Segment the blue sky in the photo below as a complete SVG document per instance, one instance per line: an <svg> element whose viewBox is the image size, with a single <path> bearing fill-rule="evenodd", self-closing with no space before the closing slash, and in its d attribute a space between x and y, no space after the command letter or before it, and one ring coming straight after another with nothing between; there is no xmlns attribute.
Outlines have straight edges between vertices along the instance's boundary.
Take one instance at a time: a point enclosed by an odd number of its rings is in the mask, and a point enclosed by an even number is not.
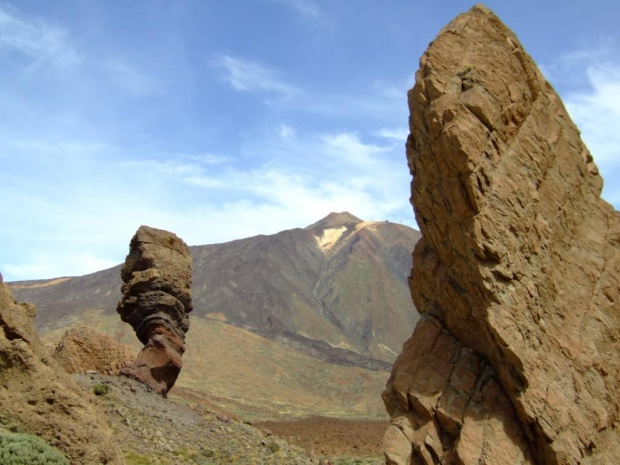
<svg viewBox="0 0 620 465"><path fill-rule="evenodd" d="M307 225L334 211L347 210L366 220L389 220L414 226L404 148L407 131L406 89L412 87L419 58L441 27L474 4L465 1L421 2L414 0L105 0L0 1L0 194L3 200L0 227L0 268L6 281L86 274L124 261L131 236L142 223L173 231L192 245L215 243ZM564 100L605 178L604 197L618 208L620 204L620 5L617 1L502 1L486 2L517 35Z"/></svg>

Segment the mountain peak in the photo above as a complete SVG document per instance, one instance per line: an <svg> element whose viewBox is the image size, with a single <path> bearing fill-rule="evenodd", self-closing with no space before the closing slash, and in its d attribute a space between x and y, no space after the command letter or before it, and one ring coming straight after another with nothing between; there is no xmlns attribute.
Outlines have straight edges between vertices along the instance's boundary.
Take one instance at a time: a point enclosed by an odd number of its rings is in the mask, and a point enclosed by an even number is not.
<svg viewBox="0 0 620 465"><path fill-rule="evenodd" d="M319 233L327 229L332 229L353 226L364 221L350 213L345 211L346 212L332 212L324 218L306 227L305 230L311 231L317 233Z"/></svg>

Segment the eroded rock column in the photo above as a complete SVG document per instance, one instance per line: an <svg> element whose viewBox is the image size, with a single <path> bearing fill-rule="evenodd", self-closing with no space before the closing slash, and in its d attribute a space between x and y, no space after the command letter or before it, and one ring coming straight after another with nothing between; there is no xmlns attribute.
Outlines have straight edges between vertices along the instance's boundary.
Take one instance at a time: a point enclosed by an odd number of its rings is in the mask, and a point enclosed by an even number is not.
<svg viewBox="0 0 620 465"><path fill-rule="evenodd" d="M121 375L129 376L148 385L157 392L165 396L173 386L182 368L182 356L185 350L185 335L189 328L189 313L192 309L191 281L192 277L192 261L189 249L185 243L173 233L142 225L131 240L129 253L121 270L123 299L118 304L117 310L123 321L131 324L140 340L145 346L134 362L121 370Z"/></svg>
<svg viewBox="0 0 620 465"><path fill-rule="evenodd" d="M423 317L395 365L383 398L393 420L384 440L388 463L485 463L490 464L537 463L541 464L620 463L619 404L620 380L620 214L600 198L603 181L590 154L556 93L510 30L488 8L478 5L446 26L422 57L414 88L409 92L410 134L407 143L407 157L412 176L412 202L423 237L416 246L410 285L414 304Z"/></svg>

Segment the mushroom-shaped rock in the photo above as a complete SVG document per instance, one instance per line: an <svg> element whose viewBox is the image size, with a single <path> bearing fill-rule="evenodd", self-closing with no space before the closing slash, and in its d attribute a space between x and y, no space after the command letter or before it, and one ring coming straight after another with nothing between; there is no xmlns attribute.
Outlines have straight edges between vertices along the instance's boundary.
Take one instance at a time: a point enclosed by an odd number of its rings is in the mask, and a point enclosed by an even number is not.
<svg viewBox="0 0 620 465"><path fill-rule="evenodd" d="M116 308L122 320L131 324L141 342L145 345L135 361L121 370L121 375L131 377L146 384L165 397L173 386L182 368L182 356L185 350L184 339L189 327L189 313L192 309L191 281L192 277L192 261L190 251L187 245L173 233L145 226L141 226L130 242L130 251L121 270L121 276L124 283L122 289L123 297Z"/></svg>

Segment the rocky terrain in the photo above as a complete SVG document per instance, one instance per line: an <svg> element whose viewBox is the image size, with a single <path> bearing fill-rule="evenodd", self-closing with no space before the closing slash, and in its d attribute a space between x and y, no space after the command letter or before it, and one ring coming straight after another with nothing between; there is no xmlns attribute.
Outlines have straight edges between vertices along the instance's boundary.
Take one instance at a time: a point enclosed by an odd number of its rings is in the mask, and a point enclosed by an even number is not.
<svg viewBox="0 0 620 465"><path fill-rule="evenodd" d="M478 5L446 26L422 57L414 88L409 92L410 122L407 156L412 176L412 202L423 237L416 245L411 280L412 297L423 317L396 362L383 399L392 419L384 441L388 464L482 463L491 464L620 464L619 388L620 373L617 355L620 342L620 214L600 198L603 181L594 162L560 100L511 31L488 8Z"/></svg>
<svg viewBox="0 0 620 465"><path fill-rule="evenodd" d="M66 372L70 374L80 374L90 371L96 371L102 374L113 375L118 375L122 368L134 361L135 355L130 347L117 342L109 336L99 333L90 328L83 326L74 326L65 332L55 347L52 354Z"/></svg>
<svg viewBox="0 0 620 465"><path fill-rule="evenodd" d="M292 444L300 446L318 456L337 457L363 457L367 462L386 463L383 459L381 439L388 425L387 421L344 420L335 418L319 417L311 417L299 420L269 421L254 424L265 431L270 431L277 435L285 438Z"/></svg>
<svg viewBox="0 0 620 465"><path fill-rule="evenodd" d="M145 385L129 378L91 374L76 376L77 381L84 391L90 394L105 411L115 436L121 444L124 458L127 464L159 464L163 465L190 464L208 465L213 464L280 464L285 465L318 463L319 459L312 460L304 449L290 445L283 439L222 414L218 414L200 405L192 406L162 398Z"/></svg>
<svg viewBox="0 0 620 465"><path fill-rule="evenodd" d="M33 326L36 310L32 304L18 304L6 284L0 283L0 430L32 434L38 436L59 449L75 464L81 465L102 464L123 464L121 454L103 412L61 367L41 343Z"/></svg>
<svg viewBox="0 0 620 465"><path fill-rule="evenodd" d="M250 418L272 418L302 415L334 415L342 417L382 419L386 417L379 395L388 377L390 364L413 329L417 316L409 294L407 278L411 265L411 251L418 237L417 231L395 223L362 221L348 213L332 214L313 225L268 236L259 236L224 244L191 247L194 265L193 272L191 328L186 337L187 352L183 356L184 367L177 382L188 393ZM105 334L137 351L141 349L130 326L120 321L115 309L121 295L120 266L82 277L10 283L19 300L35 302L40 310L35 323L44 341L54 347L66 329L76 325L85 325Z"/></svg>
<svg viewBox="0 0 620 465"><path fill-rule="evenodd" d="M379 462L377 444L380 434L371 422L350 422L326 419L317 424L313 421L297 422L296 436L299 446L290 445L284 432L254 427L237 417L182 389L170 399L163 399L147 384L125 377L102 375L95 372L118 370L123 358L128 362L132 359L130 350L105 335L84 327L75 327L65 333L54 351L54 356L40 343L32 325L36 309L30 304L17 304L6 284L0 284L0 433L10 431L37 435L66 455L75 464L202 464L238 464L370 464ZM70 377L55 359L75 373L91 372ZM366 444L370 434L375 446L359 448L358 444ZM322 448L312 446L318 437L321 441ZM326 429L334 437L325 436Z"/></svg>
<svg viewBox="0 0 620 465"><path fill-rule="evenodd" d="M402 298L407 280L403 269L417 236L402 226L363 221L348 213L332 214L309 227L217 245L192 248L195 312L186 341L185 365L170 400L154 394L168 392L170 376L163 380L166 388L128 378L95 374L69 376L43 346L33 327L34 305L17 303L0 277L0 429L36 434L61 450L75 463L183 464L242 463L377 463L380 446L389 465L436 464L620 464L620 365L620 214L600 198L603 179L559 98L514 35L490 10L479 4L446 26L421 58L414 88L409 92L410 132L406 146L414 210L423 237L416 243L408 288L421 317L396 360L382 398L391 418L379 447L377 435L385 426L371 401L385 381L383 368L393 360L404 332L410 332L418 316ZM126 343L133 337L113 313L120 287L118 267L83 277L12 284L20 299L37 301L43 308L37 322L49 344L61 339L55 354L71 359L79 329L62 336L66 328L83 321ZM168 312L160 312L161 305L139 306L140 294L161 277L130 255L123 273L127 286L119 310L145 345L164 346L170 333L176 333L174 367L179 368L191 303L188 283ZM115 362L90 356L78 362L79 370L93 360L105 368ZM167 331L154 336L148 329L152 315ZM137 270L149 276L129 292ZM272 416L285 422L243 423ZM342 418L324 418L325 412Z"/></svg>

